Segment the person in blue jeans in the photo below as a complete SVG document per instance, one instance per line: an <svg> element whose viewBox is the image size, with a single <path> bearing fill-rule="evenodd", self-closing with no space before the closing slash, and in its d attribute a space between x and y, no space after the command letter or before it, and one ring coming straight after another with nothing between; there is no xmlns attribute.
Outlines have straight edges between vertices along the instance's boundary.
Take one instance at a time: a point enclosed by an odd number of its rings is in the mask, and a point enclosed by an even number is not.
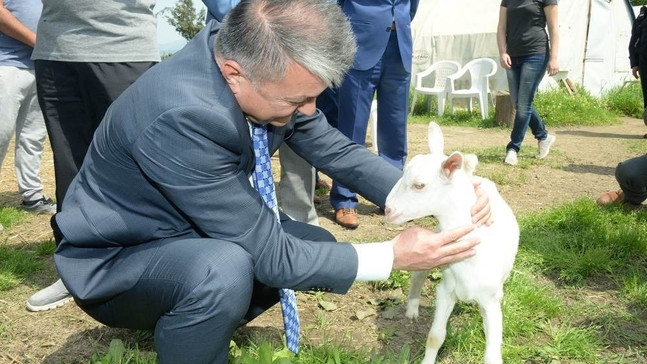
<svg viewBox="0 0 647 364"><path fill-rule="evenodd" d="M558 47L559 41L557 0L524 0L514 1L502 0L500 10L497 37L501 66L506 69L511 100L516 110L515 118L510 140L506 147L505 164L516 165L518 161L517 156L520 150L528 126L539 143L539 151L535 158L542 159L546 157L557 137L548 133L543 122L532 105L539 84L546 71L551 76L558 72Z"/></svg>

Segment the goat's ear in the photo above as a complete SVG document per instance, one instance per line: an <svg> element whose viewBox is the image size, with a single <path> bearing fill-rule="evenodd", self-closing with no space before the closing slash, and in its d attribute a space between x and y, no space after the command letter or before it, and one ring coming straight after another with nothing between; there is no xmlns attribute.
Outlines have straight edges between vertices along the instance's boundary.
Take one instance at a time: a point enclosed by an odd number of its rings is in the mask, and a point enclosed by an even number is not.
<svg viewBox="0 0 647 364"><path fill-rule="evenodd" d="M463 159L464 161L463 155L459 152L453 152L441 165L441 169L443 173L446 177L450 178L452 174L455 170L463 168Z"/></svg>
<svg viewBox="0 0 647 364"><path fill-rule="evenodd" d="M428 128L428 143L429 149L431 154L443 155L444 149L444 140L442 132L438 124L434 122L430 122Z"/></svg>
<svg viewBox="0 0 647 364"><path fill-rule="evenodd" d="M465 154L464 157L464 163L463 168L465 171L469 176L473 176L476 167L478 163L478 159L476 155L472 154Z"/></svg>

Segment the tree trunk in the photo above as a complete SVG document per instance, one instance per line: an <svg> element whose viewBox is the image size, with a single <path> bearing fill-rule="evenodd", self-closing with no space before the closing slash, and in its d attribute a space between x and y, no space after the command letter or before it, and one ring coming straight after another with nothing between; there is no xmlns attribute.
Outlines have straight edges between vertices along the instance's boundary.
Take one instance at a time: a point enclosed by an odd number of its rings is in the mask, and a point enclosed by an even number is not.
<svg viewBox="0 0 647 364"><path fill-rule="evenodd" d="M502 93L497 95L496 94L495 105L495 113L494 117L496 125L504 125L508 127L512 128L516 112L512 104L510 96L508 93Z"/></svg>

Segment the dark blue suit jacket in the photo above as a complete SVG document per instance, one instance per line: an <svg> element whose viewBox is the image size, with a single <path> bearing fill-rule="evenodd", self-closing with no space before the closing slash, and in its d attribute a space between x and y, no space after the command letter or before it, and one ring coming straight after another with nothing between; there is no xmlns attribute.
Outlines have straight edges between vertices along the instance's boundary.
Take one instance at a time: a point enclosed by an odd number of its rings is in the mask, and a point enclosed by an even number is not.
<svg viewBox="0 0 647 364"><path fill-rule="evenodd" d="M88 302L104 300L132 287L137 282L161 240L172 239L205 238L236 243L245 249L253 259L256 279L269 286L304 290L322 288L336 292L345 292L353 282L357 267L356 251L348 244L305 242L283 232L274 215L251 185L249 179L254 163L248 123L213 59L213 42L219 24L213 21L179 52L147 71L112 104L97 131L79 173L70 186L60 213L55 216L64 238L54 255L57 267L66 286L75 297ZM374 203L383 206L387 195L402 173L360 145L354 144L335 129L330 127L321 113L312 116L298 115L284 128L269 127L271 150L275 152L284 140L297 153L318 169L352 187Z"/></svg>
<svg viewBox="0 0 647 364"><path fill-rule="evenodd" d="M402 61L407 72L411 72L412 46L412 37L410 24L418 7L419 0L337 0L339 4L349 19L357 40L358 48L353 68L359 70L366 70L375 66L384 53L390 36L390 28L394 21L396 25L397 35Z"/></svg>

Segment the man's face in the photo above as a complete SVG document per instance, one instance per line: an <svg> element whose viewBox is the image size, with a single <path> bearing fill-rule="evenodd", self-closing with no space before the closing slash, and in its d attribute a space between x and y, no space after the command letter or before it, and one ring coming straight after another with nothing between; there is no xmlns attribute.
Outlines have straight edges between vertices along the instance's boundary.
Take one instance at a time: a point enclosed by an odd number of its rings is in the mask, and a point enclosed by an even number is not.
<svg viewBox="0 0 647 364"><path fill-rule="evenodd" d="M260 124L270 124L276 126L285 126L297 111L307 115L312 115L316 110L315 101L317 96L327 87L322 81L299 64L294 63L289 67L285 79L275 82L265 82L256 88L239 68L237 72L231 72L234 65L220 67L242 110L250 121Z"/></svg>

